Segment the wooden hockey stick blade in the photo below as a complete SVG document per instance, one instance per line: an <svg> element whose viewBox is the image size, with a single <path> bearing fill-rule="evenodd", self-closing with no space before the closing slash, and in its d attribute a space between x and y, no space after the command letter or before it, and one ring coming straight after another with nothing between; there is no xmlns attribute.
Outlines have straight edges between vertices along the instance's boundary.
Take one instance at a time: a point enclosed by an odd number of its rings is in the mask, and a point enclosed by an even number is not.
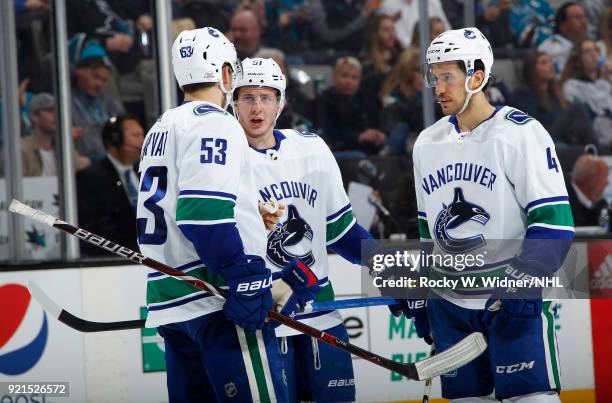
<svg viewBox="0 0 612 403"><path fill-rule="evenodd" d="M332 335L283 315L271 309L268 313L268 318L276 321L335 347L355 355L375 364L415 380L423 380L431 377L430 373L444 373L457 368L469 362L468 358L470 354L458 355L440 354L440 359L436 356L422 361L427 363L422 367L422 371L426 376L420 374L415 362L404 364L381 356L340 339ZM227 291L219 289L203 281L176 270L163 263L108 240L102 237L63 221L43 212L30 207L14 199L9 206L9 211L27 216L47 225L57 228L94 245L105 249L133 262L139 263L150 268L186 282L196 287L227 299ZM458 360L454 363L450 358ZM462 340L458 345L464 344Z"/></svg>
<svg viewBox="0 0 612 403"><path fill-rule="evenodd" d="M38 285L33 279L28 280L28 289L33 298L52 316L56 318L61 322L72 328L81 332L97 332L136 329L144 327L145 320L137 320L110 322L94 322L82 319L74 315L57 305Z"/></svg>

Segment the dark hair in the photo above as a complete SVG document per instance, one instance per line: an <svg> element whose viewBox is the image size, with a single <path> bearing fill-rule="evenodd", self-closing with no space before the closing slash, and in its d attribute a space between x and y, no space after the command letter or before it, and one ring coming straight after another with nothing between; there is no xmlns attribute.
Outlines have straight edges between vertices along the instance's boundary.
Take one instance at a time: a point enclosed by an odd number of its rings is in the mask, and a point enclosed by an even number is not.
<svg viewBox="0 0 612 403"><path fill-rule="evenodd" d="M192 93L202 89L206 89L214 87L218 83L216 82L206 82L202 83L199 83L187 84L182 87L184 92L187 93Z"/></svg>
<svg viewBox="0 0 612 403"><path fill-rule="evenodd" d="M540 91L540 81L537 76L536 69L537 64L540 58L547 55L547 53L539 51L532 51L525 56L522 71L523 82L527 89L533 91L537 95L538 101L540 106L547 111L551 111L552 107L549 96L552 95L563 109L568 105L564 97L562 96L560 86L558 80L554 78L548 82L545 91Z"/></svg>
<svg viewBox="0 0 612 403"><path fill-rule="evenodd" d="M591 42L595 44L594 40L587 38L581 40L575 44L566 63L560 79L561 83L564 83L568 80L574 78L579 78L584 76L584 67L582 61L582 46L587 42Z"/></svg>
<svg viewBox="0 0 612 403"><path fill-rule="evenodd" d="M134 114L125 113L114 116L110 116L107 121L102 130L102 139L104 147L106 148L110 145L117 147L121 147L123 143L123 125L125 121L129 120L133 120L140 123L138 119Z"/></svg>
<svg viewBox="0 0 612 403"><path fill-rule="evenodd" d="M485 68L484 64L481 59L477 59L474 63L474 71L479 71L479 70L485 73ZM457 61L457 63L459 67L464 74L468 74L467 73L464 63L461 61ZM492 80L492 76L491 78L490 76L487 82L482 89L483 94L485 90L487 90Z"/></svg>
<svg viewBox="0 0 612 403"><path fill-rule="evenodd" d="M362 50L361 57L371 63L375 71L381 73L386 73L390 72L393 66L389 64L389 60L384 60L378 42L378 31L384 20L390 20L395 24L392 17L384 14L376 14L368 20L368 23L366 33L366 44L364 49ZM396 38L395 48L391 51L396 53L397 55L400 51L399 39Z"/></svg>
<svg viewBox="0 0 612 403"><path fill-rule="evenodd" d="M558 8L556 13L555 16L555 32L559 33L559 28L561 23L566 21L569 7L576 5L581 6L581 4L573 1L570 1L563 4Z"/></svg>

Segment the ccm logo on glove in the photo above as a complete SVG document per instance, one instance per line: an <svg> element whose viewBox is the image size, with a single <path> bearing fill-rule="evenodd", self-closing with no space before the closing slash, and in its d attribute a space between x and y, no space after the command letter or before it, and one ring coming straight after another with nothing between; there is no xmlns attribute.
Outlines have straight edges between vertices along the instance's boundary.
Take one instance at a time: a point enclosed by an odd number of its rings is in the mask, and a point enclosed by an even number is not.
<svg viewBox="0 0 612 403"><path fill-rule="evenodd" d="M272 280L271 276L264 280L260 280L249 282L239 283L236 289L238 293L239 292L257 291L263 288L267 288L271 286Z"/></svg>

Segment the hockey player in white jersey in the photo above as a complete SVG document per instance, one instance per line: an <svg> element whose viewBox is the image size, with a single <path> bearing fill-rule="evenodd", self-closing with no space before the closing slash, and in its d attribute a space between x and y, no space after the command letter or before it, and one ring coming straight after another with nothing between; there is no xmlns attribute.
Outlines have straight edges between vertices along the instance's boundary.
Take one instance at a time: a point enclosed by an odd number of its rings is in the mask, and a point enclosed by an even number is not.
<svg viewBox="0 0 612 403"><path fill-rule="evenodd" d="M157 121L146 136L141 155L141 177L137 213L138 240L142 253L216 286L226 287L229 297L224 300L161 273L149 273L147 289L147 327L156 327L164 339L169 397L171 402L228 401L237 402L288 401L280 355L273 328L265 324L264 320L273 304L271 292L271 271L265 266L266 232L259 213L249 154L250 150L243 131L237 120L223 109L229 104L234 86L243 74L233 44L220 32L212 27L180 32L172 47L172 59L175 76L185 95L185 102L179 107L166 111ZM292 270L299 280L307 274Z"/></svg>
<svg viewBox="0 0 612 403"><path fill-rule="evenodd" d="M244 74L234 93L233 106L240 123L244 129L251 149L250 155L254 171L257 196L261 202L272 202L286 206L278 224L268 234L266 259L276 279L280 269L293 259L297 258L308 264L318 279L317 301L334 300L334 291L328 277L327 247L354 263L361 262L361 239L372 239L368 232L356 223L348 197L345 193L339 168L326 143L318 136L289 129L280 131L273 127L285 104L286 80L279 66L272 59L248 58L243 61ZM277 329L280 348L286 368L290 401L355 401L355 389L351 355L282 326ZM295 317L301 321L348 341L348 336L341 317L337 310ZM275 280L272 289L273 295L277 288Z"/></svg>
<svg viewBox="0 0 612 403"><path fill-rule="evenodd" d="M435 88L435 94L446 116L421 132L414 146L413 157L419 228L422 248L446 255L487 253L483 264L464 268L463 273L476 276L541 277L553 274L562 265L574 234L572 217L562 173L552 140L541 124L530 116L512 107L495 107L489 104L483 92L490 78L493 60L490 44L477 28L465 28L444 32L432 41L426 52L425 85ZM542 301L539 288L482 288L433 290L428 297L426 309L409 308L422 305L403 303L395 308L414 318L420 336L431 334L437 350L445 350L471 332L480 331L487 335L489 348L485 354L457 371L441 377L443 397L455 402L475 402L496 401L530 403L559 402L560 378L557 346L554 331L555 301ZM429 277L457 276L459 268L431 265Z"/></svg>

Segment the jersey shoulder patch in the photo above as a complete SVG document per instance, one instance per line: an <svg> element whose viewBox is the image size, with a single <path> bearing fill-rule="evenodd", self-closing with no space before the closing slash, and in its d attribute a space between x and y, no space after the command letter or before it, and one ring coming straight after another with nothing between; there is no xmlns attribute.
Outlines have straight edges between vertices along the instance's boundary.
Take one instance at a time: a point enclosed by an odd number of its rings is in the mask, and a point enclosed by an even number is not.
<svg viewBox="0 0 612 403"><path fill-rule="evenodd" d="M208 104L201 104L194 107L193 111L194 115L198 116L202 116L211 113L215 112L218 113L227 114L227 112L226 111L212 105Z"/></svg>
<svg viewBox="0 0 612 403"><path fill-rule="evenodd" d="M518 125L523 125L534 119L534 118L523 112L517 109L511 109L510 111L506 113L505 118L505 119L514 123Z"/></svg>

